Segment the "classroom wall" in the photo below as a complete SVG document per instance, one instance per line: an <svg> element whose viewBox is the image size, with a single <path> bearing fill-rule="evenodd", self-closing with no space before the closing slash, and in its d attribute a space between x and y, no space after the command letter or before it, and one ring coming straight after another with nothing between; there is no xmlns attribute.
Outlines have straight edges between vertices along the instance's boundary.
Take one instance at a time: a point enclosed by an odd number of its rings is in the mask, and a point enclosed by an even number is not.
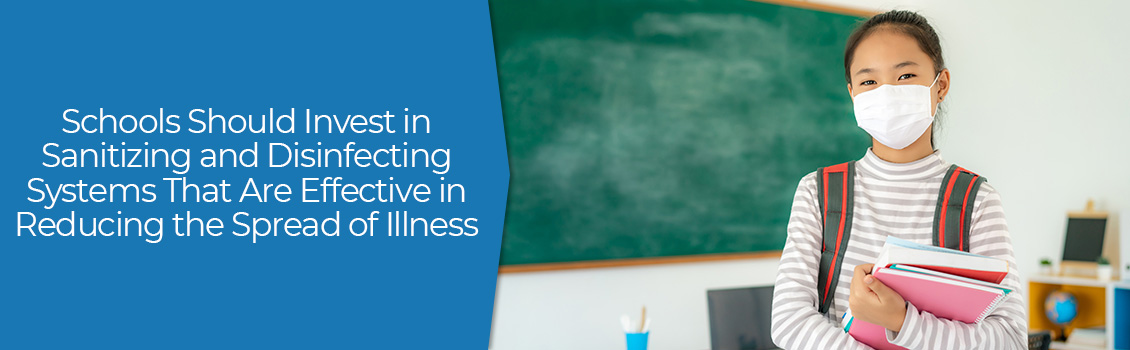
<svg viewBox="0 0 1130 350"><path fill-rule="evenodd" d="M1059 257L1062 247L1066 210L1081 210L1088 198L1095 198L1098 209L1130 214L1130 86L1130 22L1123 17L1130 12L1130 3L1114 1L1067 2L1063 1L889 1L829 0L815 2L880 10L895 8L917 10L929 18L942 37L945 57L952 76L952 92L947 101L939 143L944 158L985 175L1002 196L1022 277L1034 272L1040 257ZM621 314L637 314L640 306L646 304L653 319L650 349L709 349L705 295L706 289L772 284L778 261L771 259L509 274L499 275L491 347L498 350L534 349L622 349L623 342L618 319Z"/></svg>

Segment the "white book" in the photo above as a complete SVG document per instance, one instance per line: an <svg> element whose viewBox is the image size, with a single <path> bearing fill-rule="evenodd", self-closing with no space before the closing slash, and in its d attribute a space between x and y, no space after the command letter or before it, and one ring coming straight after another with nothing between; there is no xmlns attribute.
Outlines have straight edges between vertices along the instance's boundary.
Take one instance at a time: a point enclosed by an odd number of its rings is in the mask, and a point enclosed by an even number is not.
<svg viewBox="0 0 1130 350"><path fill-rule="evenodd" d="M1073 330L1068 338L1067 343L1075 345L1083 345L1103 347L1106 342L1106 333L1105 328L1098 327L1096 328L1078 328Z"/></svg>
<svg viewBox="0 0 1130 350"><path fill-rule="evenodd" d="M1010 270L1006 260L950 249L919 244L888 236L885 244L884 244L873 268L872 274L880 268L888 267L893 264L906 265L932 270L993 283L1000 283Z"/></svg>

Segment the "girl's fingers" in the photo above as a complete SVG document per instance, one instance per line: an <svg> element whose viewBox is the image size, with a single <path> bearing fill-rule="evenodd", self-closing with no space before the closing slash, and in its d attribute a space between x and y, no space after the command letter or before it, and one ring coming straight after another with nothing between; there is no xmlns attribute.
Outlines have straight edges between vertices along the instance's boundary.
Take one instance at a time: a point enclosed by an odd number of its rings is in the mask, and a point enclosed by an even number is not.
<svg viewBox="0 0 1130 350"><path fill-rule="evenodd" d="M863 264L855 267L852 282L850 288L853 294L864 295L868 290L864 278L867 276L866 269L863 268Z"/></svg>
<svg viewBox="0 0 1130 350"><path fill-rule="evenodd" d="M882 301L885 303L888 302L897 302L901 299L901 295L896 292L892 289L887 286L877 279L873 279L871 283L867 285L878 297Z"/></svg>

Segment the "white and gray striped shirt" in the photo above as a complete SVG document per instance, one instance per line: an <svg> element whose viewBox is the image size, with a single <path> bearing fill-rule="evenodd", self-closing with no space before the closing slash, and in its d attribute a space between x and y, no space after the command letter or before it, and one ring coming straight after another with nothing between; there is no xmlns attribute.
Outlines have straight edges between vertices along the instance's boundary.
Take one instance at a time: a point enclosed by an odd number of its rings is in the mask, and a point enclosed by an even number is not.
<svg viewBox="0 0 1130 350"><path fill-rule="evenodd" d="M932 244L932 226L941 182L949 165L936 152L922 159L909 163L893 163L882 160L869 150L856 164L852 229L829 316L821 315L817 309L817 280L822 240L822 220L817 197L818 190L815 172L802 177L797 189L775 286L772 317L772 338L777 345L786 349L870 349L846 335L839 320L848 308L849 289L855 266L874 262L887 235L925 244ZM970 324L939 318L908 303L906 319L899 334L888 331L888 342L911 349L1027 349L1027 327L1026 308L1021 291L1011 242L999 195L987 181L980 188L975 200L970 233L970 252L1006 259L1011 268L1002 284L1014 290L998 308L980 323Z"/></svg>

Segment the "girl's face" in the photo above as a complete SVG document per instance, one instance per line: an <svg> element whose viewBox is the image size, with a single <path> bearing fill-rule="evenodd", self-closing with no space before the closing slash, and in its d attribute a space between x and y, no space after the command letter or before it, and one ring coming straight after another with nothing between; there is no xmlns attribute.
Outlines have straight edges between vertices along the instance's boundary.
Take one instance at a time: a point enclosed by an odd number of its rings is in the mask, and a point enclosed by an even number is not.
<svg viewBox="0 0 1130 350"><path fill-rule="evenodd" d="M918 45L912 37L890 29L879 29L866 36L856 47L850 69L851 82L847 87L852 98L861 93L872 90L884 84L917 84L929 87L935 80L934 62ZM948 92L950 71L943 69L931 90L932 99L931 110L936 111L937 104L943 100Z"/></svg>

